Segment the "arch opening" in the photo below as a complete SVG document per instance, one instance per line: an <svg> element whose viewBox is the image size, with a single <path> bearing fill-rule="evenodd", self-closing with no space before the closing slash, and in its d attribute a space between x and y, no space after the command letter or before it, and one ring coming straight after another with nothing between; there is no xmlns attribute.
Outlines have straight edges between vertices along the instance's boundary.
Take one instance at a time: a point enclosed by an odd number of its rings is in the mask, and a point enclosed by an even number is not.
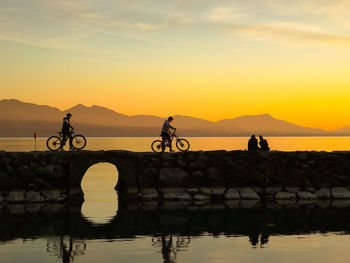
<svg viewBox="0 0 350 263"><path fill-rule="evenodd" d="M102 224L107 223L114 218L118 210L118 195L115 189L119 178L117 167L113 164L110 163L100 162L89 167L89 168L84 175L81 182L81 188L84 194L84 202L82 205L82 215L88 220L95 224Z"/></svg>

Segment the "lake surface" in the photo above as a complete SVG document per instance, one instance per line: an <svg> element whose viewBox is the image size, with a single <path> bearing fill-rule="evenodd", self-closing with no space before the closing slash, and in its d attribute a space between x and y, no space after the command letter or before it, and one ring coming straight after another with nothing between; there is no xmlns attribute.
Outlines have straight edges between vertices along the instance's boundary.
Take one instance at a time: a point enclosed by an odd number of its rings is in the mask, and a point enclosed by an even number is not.
<svg viewBox="0 0 350 263"><path fill-rule="evenodd" d="M350 208L345 206L328 206L324 208L316 204L297 207L272 208L260 203L251 208L240 207L230 208L218 205L195 210L170 209L151 204L146 208L124 206L114 189L118 179L118 171L114 165L102 163L90 167L83 179L82 186L85 196L85 201L81 207L69 207L57 204L47 205L24 205L0 206L0 262L161 262L329 262L349 262L348 252L350 247ZM316 150L329 151L350 150L350 137L275 137L267 138L272 149L291 151L298 150ZM150 144L156 138L88 138L87 150L100 150L119 149L137 151L150 151ZM248 138L186 138L190 141L192 150L214 150L221 149L232 150L245 149ZM0 138L0 150L13 151L30 151L34 149L34 140L29 138ZM37 150L45 150L46 138L38 138Z"/></svg>

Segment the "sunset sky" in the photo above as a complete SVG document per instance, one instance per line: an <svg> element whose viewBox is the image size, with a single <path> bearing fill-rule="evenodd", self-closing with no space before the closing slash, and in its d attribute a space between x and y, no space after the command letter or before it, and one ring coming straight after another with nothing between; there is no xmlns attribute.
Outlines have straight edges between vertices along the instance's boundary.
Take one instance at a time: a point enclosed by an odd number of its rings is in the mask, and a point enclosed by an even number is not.
<svg viewBox="0 0 350 263"><path fill-rule="evenodd" d="M54 106L64 110L78 103L104 106L125 114L151 114L162 116L176 114L189 115L214 121L225 118L233 118L241 115L270 113L272 116L305 126L332 129L350 125L349 111L350 103L350 1L346 0L244 0L132 0L112 1L90 0L0 0L0 70L1 88L0 99L15 98L29 102Z"/></svg>

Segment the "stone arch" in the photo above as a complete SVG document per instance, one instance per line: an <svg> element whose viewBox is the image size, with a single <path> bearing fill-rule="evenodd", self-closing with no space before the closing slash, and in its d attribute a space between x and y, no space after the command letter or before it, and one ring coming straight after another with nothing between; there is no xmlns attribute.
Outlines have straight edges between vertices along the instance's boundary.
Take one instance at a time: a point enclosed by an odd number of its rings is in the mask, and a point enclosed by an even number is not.
<svg viewBox="0 0 350 263"><path fill-rule="evenodd" d="M133 157L126 152L117 151L99 152L92 152L86 151L71 157L69 169L69 175L70 179L69 186L69 199L74 202L84 202L84 194L81 187L81 183L84 176L87 170L92 166L98 163L109 163L115 166L118 172L118 179L117 183L115 187L119 194L123 195L129 193L138 193L138 185L136 173L135 160Z"/></svg>

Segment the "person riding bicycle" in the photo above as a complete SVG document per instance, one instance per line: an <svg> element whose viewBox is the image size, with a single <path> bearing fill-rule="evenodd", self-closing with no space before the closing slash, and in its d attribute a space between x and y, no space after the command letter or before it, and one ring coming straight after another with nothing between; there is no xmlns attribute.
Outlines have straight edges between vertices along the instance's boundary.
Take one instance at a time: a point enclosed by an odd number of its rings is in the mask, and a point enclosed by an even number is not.
<svg viewBox="0 0 350 263"><path fill-rule="evenodd" d="M67 140L67 138L69 138L69 142L70 150L73 150L72 141L72 130L75 129L71 126L70 122L70 118L71 120L72 115L71 113L67 113L66 117L63 118L63 123L61 133L62 131L63 139L63 146L64 146ZM63 147L62 148L63 150Z"/></svg>
<svg viewBox="0 0 350 263"><path fill-rule="evenodd" d="M173 129L175 132L176 130L177 129L170 125L170 121L171 123L173 119L174 118L170 116L167 120L164 121L161 133L162 139L163 140L162 147L162 152L166 151L165 150L165 142L167 141L169 145L170 151L171 152L175 152L172 149L172 145L170 133L170 129Z"/></svg>

